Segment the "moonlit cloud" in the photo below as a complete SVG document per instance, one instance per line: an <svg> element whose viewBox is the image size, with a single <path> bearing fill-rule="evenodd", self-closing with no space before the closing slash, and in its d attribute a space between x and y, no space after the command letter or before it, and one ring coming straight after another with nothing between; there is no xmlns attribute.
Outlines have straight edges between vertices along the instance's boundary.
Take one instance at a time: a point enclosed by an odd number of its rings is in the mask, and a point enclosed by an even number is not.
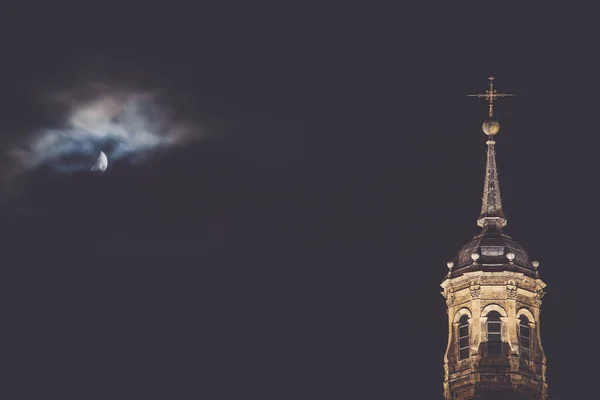
<svg viewBox="0 0 600 400"><path fill-rule="evenodd" d="M60 173L69 173L89 170L102 150L111 161L123 159L136 163L142 162L158 151L171 149L203 136L202 129L189 123L173 119L157 93L128 90L116 90L104 87L83 99L73 94L56 94L56 100L66 104L68 109L61 127L51 127L39 129L11 148L9 155L19 171L26 172L43 166Z"/></svg>

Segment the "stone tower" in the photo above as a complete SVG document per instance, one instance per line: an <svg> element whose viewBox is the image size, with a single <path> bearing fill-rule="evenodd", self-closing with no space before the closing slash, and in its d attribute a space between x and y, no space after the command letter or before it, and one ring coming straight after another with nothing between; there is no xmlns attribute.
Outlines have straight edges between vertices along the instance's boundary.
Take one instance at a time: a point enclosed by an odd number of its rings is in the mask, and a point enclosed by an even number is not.
<svg viewBox="0 0 600 400"><path fill-rule="evenodd" d="M448 309L448 343L444 358L444 395L446 400L491 399L547 399L546 360L540 337L540 310L545 284L538 276L538 261L530 261L528 254L521 245L502 231L507 222L502 208L495 155L495 136L499 130L499 123L493 119L493 103L496 98L509 95L497 93L490 77L490 88L486 93L474 96L486 98L490 103L489 119L484 122L482 127L487 137L487 162L481 213L476 223L482 228L481 232L463 246L454 260L448 263L449 272L441 285Z"/></svg>

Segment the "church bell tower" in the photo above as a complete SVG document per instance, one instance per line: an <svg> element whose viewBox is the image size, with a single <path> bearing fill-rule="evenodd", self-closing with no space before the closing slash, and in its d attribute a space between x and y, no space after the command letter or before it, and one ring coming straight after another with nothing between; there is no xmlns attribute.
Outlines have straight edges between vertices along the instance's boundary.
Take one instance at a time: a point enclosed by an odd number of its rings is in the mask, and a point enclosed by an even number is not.
<svg viewBox="0 0 600 400"><path fill-rule="evenodd" d="M481 126L487 137L487 160L481 212L477 222L482 231L463 246L455 259L447 264L449 271L441 285L447 305L448 321L448 343L444 358L444 395L446 400L495 399L547 400L546 359L540 337L540 313L545 284L539 277L537 261L530 261L529 256L522 246L504 232L503 228L507 223L501 201L495 154L495 138L501 125L493 117L494 101L498 98L514 95L497 92L494 88L494 77L490 77L489 89L483 94L469 95L484 98L489 104L489 117Z"/></svg>

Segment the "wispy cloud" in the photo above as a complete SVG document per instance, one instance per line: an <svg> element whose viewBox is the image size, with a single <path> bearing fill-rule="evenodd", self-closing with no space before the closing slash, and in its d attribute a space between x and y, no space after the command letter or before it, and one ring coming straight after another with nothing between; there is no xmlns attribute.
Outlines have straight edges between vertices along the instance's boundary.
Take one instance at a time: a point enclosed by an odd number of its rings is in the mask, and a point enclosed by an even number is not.
<svg viewBox="0 0 600 400"><path fill-rule="evenodd" d="M55 100L67 105L68 110L61 126L39 129L11 147L9 153L13 166L18 172L25 173L38 167L44 166L61 173L75 172L89 170L101 150L111 161L127 158L133 162L141 162L154 152L179 146L204 136L202 128L193 124L172 118L169 108L161 100L159 93L109 88L103 86L83 98L76 93L56 93Z"/></svg>

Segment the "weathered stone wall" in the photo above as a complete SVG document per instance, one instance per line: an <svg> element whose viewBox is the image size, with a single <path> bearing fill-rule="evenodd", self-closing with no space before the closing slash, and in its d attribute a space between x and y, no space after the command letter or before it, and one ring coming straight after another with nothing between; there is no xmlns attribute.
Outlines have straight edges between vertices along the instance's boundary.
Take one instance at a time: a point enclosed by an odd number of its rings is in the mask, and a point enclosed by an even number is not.
<svg viewBox="0 0 600 400"><path fill-rule="evenodd" d="M444 383L444 394L446 399L472 399L497 398L488 396L505 396L500 398L506 399L514 397L506 397L508 393L516 398L546 399L546 360L540 337L540 310L545 284L539 279L528 277L520 273L508 271L494 272L475 271L443 281L442 285L448 308L448 344L444 359L445 378ZM492 311L497 311L501 316L501 328L502 350L501 355L489 355L487 351L487 314ZM458 345L459 321L462 315L467 315L469 323L469 357L459 361ZM519 342L519 319L522 314L527 316L530 322L531 341L529 354L521 349Z"/></svg>

